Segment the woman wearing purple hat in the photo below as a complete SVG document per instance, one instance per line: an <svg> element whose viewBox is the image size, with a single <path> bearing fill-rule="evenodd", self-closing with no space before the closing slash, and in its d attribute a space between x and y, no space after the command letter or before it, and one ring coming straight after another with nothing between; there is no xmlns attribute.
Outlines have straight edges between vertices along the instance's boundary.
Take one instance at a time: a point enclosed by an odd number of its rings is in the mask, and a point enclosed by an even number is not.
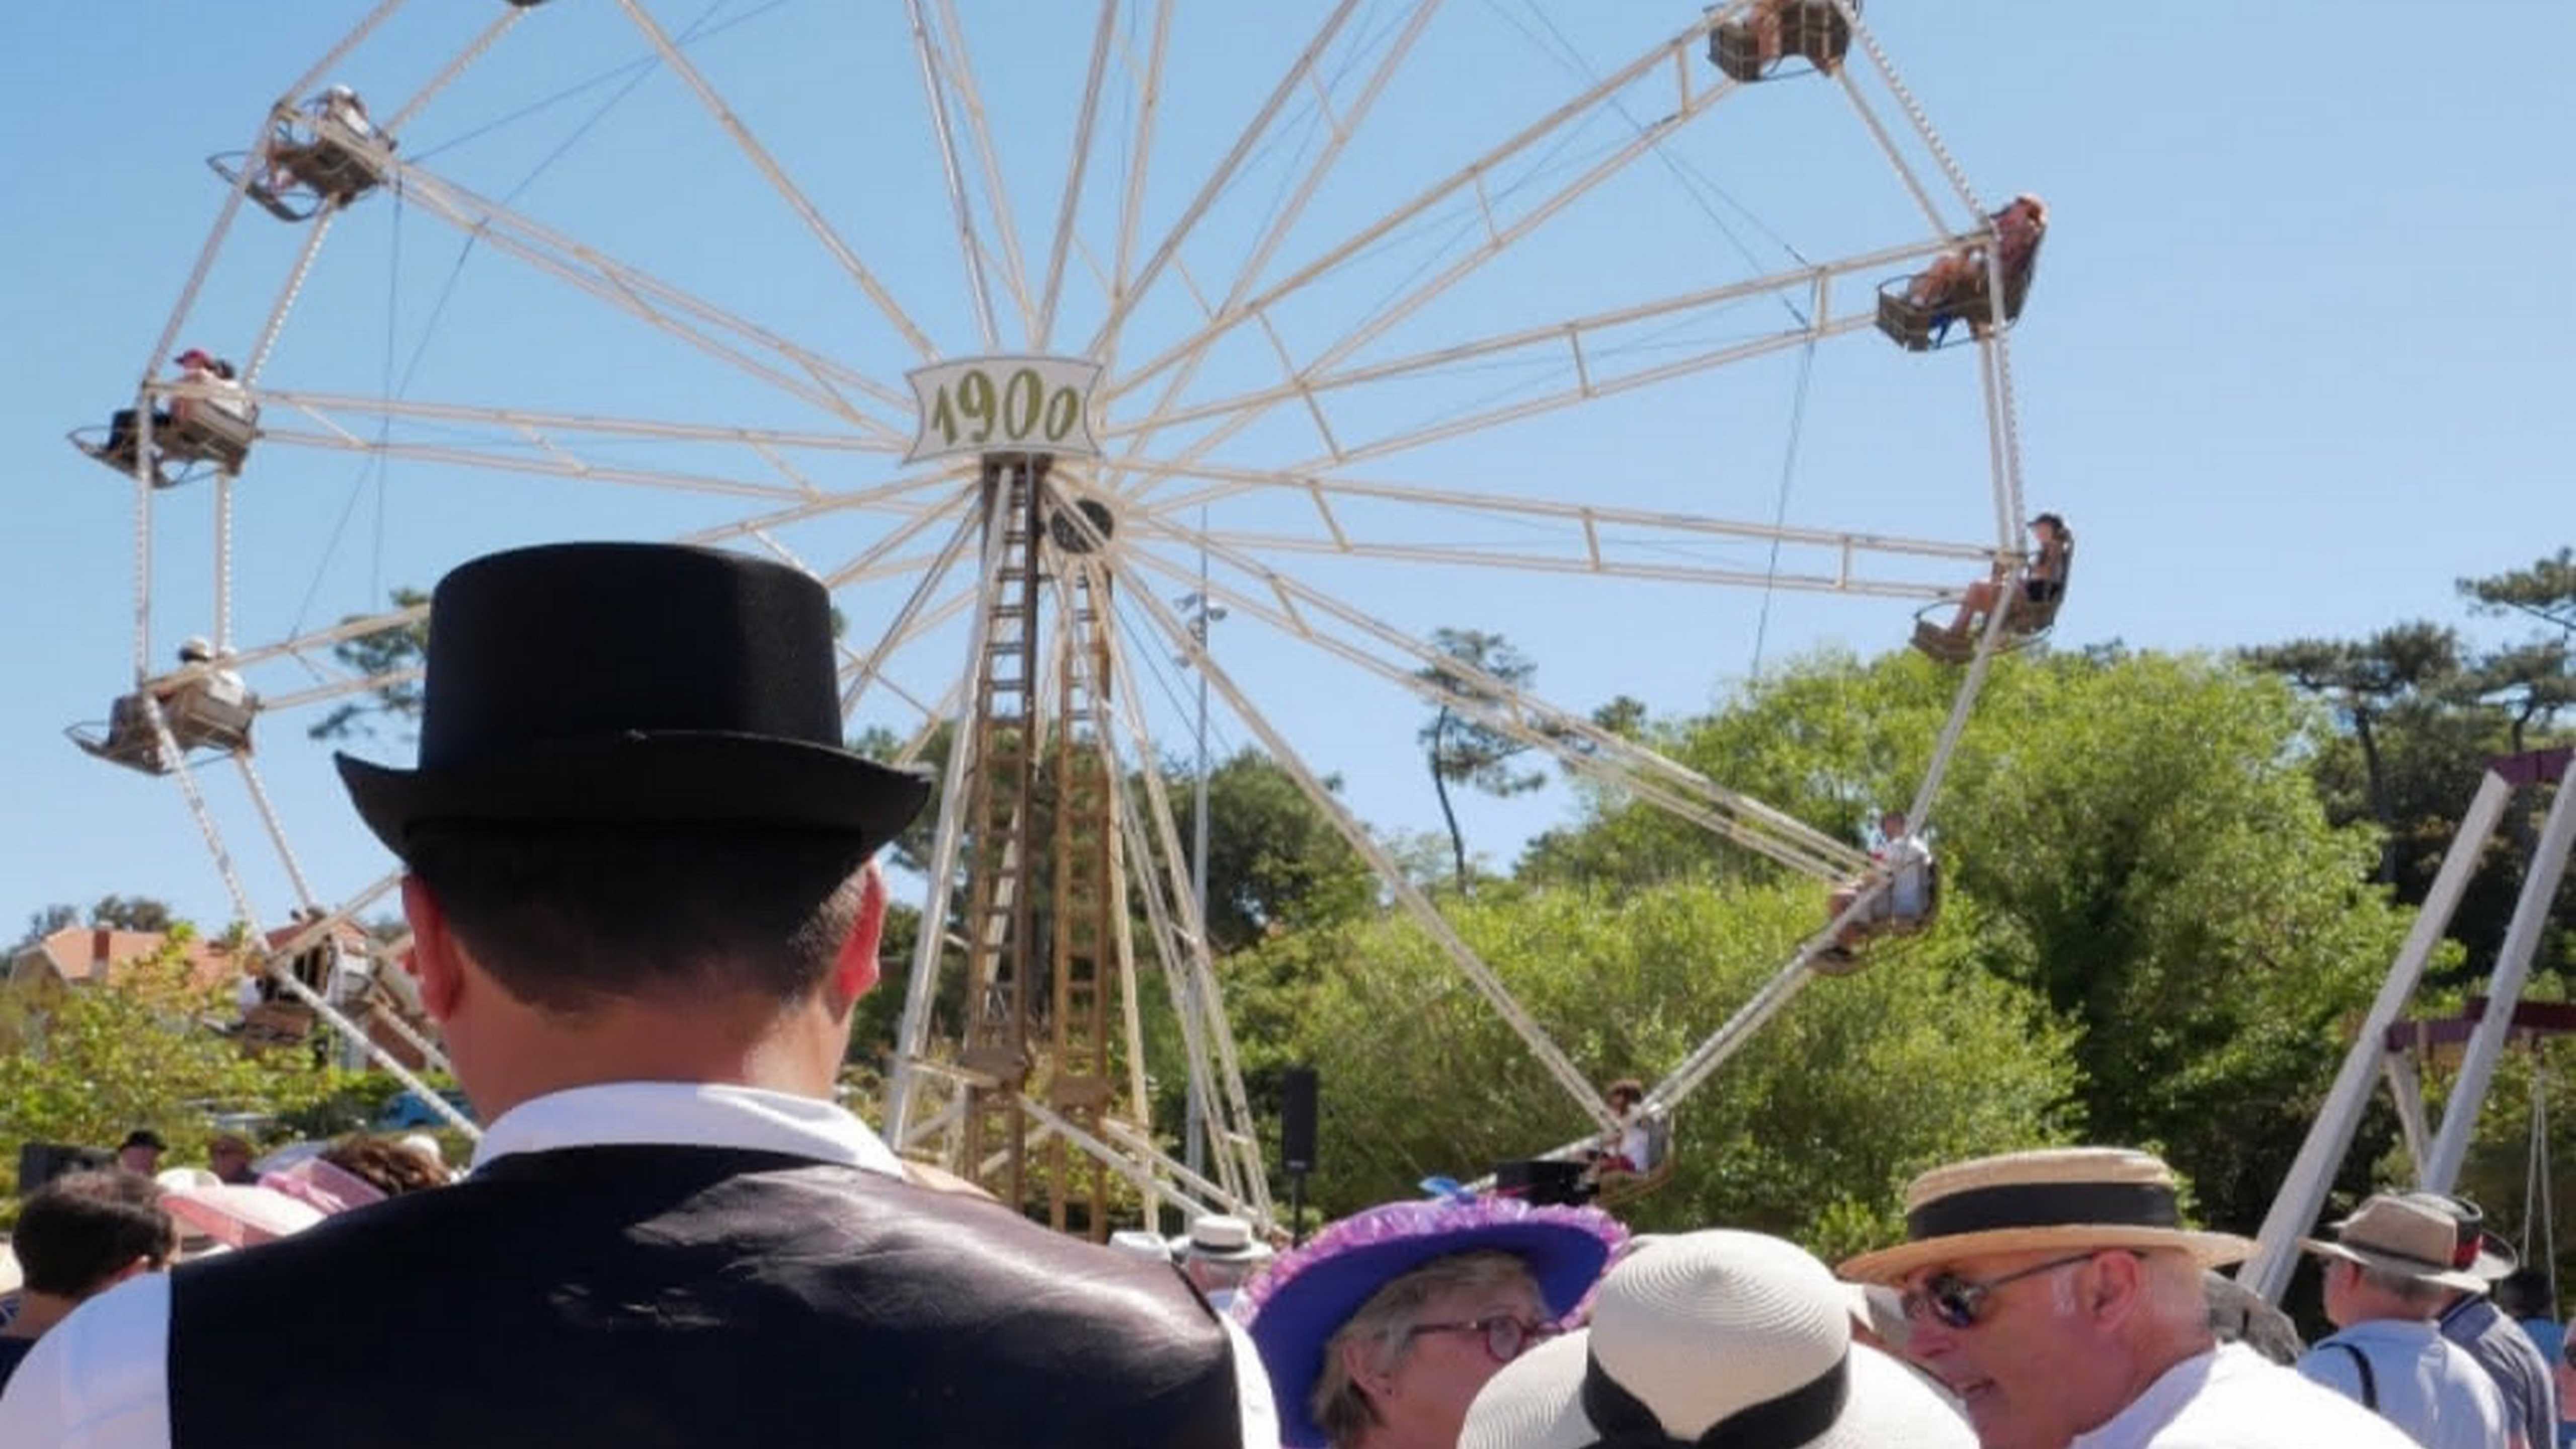
<svg viewBox="0 0 2576 1449"><path fill-rule="evenodd" d="M1558 1329L1586 1298L1626 1233L1610 1216L1592 1208L1538 1207L1507 1197L1387 1203L1336 1222L1305 1247L1281 1257L1236 1303L1275 1389L1285 1444L1297 1449L1453 1449L1476 1394L1504 1365Z"/></svg>

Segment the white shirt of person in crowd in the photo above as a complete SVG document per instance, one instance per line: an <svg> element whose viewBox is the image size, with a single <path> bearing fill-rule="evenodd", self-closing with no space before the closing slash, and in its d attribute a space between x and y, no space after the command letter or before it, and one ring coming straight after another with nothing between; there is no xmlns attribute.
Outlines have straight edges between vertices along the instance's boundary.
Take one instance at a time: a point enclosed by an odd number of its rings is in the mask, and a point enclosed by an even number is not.
<svg viewBox="0 0 2576 1449"><path fill-rule="evenodd" d="M2469 1353L2444 1339L2431 1321L2376 1319L2355 1323L2317 1342L2298 1360L2298 1373L2374 1410L2427 1449L2503 1449L2520 1442L2500 1389ZM2371 1372L2366 1386L2356 1354L2368 1361Z"/></svg>
<svg viewBox="0 0 2576 1449"><path fill-rule="evenodd" d="M2330 1449L2407 1449L2412 1441L2382 1418L2233 1342L2185 1360L2171 1368L2114 1417L2072 1441L2068 1449Z"/></svg>
<svg viewBox="0 0 2576 1449"><path fill-rule="evenodd" d="M901 1162L864 1122L832 1103L773 1091L719 1084L628 1082L580 1087L541 1096L510 1110L491 1125L475 1152L475 1168L510 1153L617 1144L716 1146L780 1152L902 1177ZM0 1396L0 1446L12 1449L173 1449L167 1376L171 1295L168 1274L146 1274L91 1300L38 1342ZM1227 1319L1245 1446L1279 1444L1277 1416L1267 1377L1247 1335Z"/></svg>

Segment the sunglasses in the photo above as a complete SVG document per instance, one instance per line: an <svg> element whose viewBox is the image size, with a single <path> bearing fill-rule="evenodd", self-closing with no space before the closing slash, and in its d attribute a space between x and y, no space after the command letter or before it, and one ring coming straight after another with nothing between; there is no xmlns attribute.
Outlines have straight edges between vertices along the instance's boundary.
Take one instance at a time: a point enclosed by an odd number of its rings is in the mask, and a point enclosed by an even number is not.
<svg viewBox="0 0 2576 1449"><path fill-rule="evenodd" d="M1899 1297L1904 1316L1909 1322L1928 1319L1955 1330L1971 1329L1982 1319L1986 1303L1998 1287L2093 1259L2104 1250L2096 1249L1982 1280L1970 1280L1949 1272L1938 1273L1917 1290L1907 1290Z"/></svg>
<svg viewBox="0 0 2576 1449"><path fill-rule="evenodd" d="M1481 1336L1486 1353L1497 1363L1508 1364L1539 1342L1554 1336L1557 1330L1551 1325L1528 1321L1509 1314L1497 1314L1471 1321L1417 1324L1407 1330L1406 1339L1433 1333L1473 1333Z"/></svg>

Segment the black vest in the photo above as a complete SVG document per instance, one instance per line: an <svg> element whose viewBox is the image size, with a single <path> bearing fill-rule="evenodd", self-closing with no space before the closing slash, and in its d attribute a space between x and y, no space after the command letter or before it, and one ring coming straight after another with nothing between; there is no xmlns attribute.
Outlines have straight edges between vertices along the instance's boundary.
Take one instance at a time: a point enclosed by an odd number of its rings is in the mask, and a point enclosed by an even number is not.
<svg viewBox="0 0 2576 1449"><path fill-rule="evenodd" d="M387 1200L266 1247L189 1264L174 1275L169 1375L174 1449L500 1449L902 1446L1100 1445L1233 1449L1240 1437L1232 1366L1222 1325L1177 1275L1047 1231L989 1202L921 1190L876 1173L766 1152L613 1145L504 1156L459 1186Z"/></svg>

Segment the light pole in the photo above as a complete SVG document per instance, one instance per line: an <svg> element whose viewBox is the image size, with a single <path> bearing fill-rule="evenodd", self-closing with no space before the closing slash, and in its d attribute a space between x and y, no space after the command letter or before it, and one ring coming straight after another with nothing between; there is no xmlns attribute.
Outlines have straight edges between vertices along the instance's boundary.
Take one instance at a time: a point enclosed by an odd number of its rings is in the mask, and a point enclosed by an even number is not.
<svg viewBox="0 0 2576 1449"><path fill-rule="evenodd" d="M1206 943L1209 906L1208 877L1209 829L1208 676L1185 658L1197 674L1196 729L1196 763L1193 800L1192 882L1202 946ZM1198 559L1201 588L1177 599L1201 654L1208 650L1210 624L1225 617L1225 609L1211 605L1206 592L1208 557L1203 545ZM1193 1173L1204 1171L1204 1129L1206 1105L1199 1075L1192 1072L1188 1086L1184 1148L1185 1163ZM1202 1011L1195 974L1185 973L1185 999L1194 1015Z"/></svg>

